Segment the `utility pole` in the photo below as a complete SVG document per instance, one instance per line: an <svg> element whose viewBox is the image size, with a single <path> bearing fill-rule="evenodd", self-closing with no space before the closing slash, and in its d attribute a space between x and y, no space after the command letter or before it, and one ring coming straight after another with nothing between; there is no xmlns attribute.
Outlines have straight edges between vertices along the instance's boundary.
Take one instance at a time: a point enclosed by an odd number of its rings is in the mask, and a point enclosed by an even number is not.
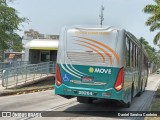
<svg viewBox="0 0 160 120"><path fill-rule="evenodd" d="M99 17L100 17L100 26L102 27L104 19L104 13L103 15L104 9L105 9L103 5L101 5L101 9Z"/></svg>

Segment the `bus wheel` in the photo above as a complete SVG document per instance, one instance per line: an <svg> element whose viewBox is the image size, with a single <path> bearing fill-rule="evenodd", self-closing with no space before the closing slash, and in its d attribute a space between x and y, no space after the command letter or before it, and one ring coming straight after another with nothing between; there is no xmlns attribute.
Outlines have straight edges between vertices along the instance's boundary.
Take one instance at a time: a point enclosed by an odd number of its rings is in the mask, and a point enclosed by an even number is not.
<svg viewBox="0 0 160 120"><path fill-rule="evenodd" d="M123 101L122 106L125 108L129 108L131 105L131 101L127 102L129 103L124 103Z"/></svg>
<svg viewBox="0 0 160 120"><path fill-rule="evenodd" d="M93 103L93 99L92 98L84 97L77 97L77 102L82 103L92 104Z"/></svg>
<svg viewBox="0 0 160 120"><path fill-rule="evenodd" d="M131 102L127 102L129 103L125 104L125 106L123 107L128 108L131 106Z"/></svg>

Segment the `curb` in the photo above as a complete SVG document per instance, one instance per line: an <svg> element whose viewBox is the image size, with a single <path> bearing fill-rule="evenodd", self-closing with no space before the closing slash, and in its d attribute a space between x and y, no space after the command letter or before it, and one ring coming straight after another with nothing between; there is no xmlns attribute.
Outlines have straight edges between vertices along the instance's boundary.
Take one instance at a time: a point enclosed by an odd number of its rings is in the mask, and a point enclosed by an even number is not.
<svg viewBox="0 0 160 120"><path fill-rule="evenodd" d="M50 87L48 87L44 88L46 87L42 88L36 88L25 90L21 90L9 91L5 91L0 93L0 96L5 96L14 95L18 95L31 93L44 91L49 90L53 90L54 88L54 86Z"/></svg>

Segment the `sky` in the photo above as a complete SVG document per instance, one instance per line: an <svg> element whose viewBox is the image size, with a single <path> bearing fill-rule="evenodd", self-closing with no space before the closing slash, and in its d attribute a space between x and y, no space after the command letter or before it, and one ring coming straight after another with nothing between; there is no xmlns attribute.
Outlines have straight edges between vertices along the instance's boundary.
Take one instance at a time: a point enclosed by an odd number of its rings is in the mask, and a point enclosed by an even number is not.
<svg viewBox="0 0 160 120"><path fill-rule="evenodd" d="M147 20L150 15L143 12L143 8L147 5L150 4L154 4L153 0L16 0L15 2L11 4L19 13L18 14L22 17L27 17L30 21L28 25L28 23L24 23L22 28L21 26L22 31L17 33L19 33L22 37L24 30L26 30L33 29L43 34L53 34L55 35L60 33L61 29L64 26L81 25L98 25L100 24L100 20L99 16L100 12L100 7L102 3L105 8L104 13L104 18L103 25L107 25L112 26L123 28L135 35L138 38L143 37L148 41L150 45L159 48L153 45L153 39L157 32L156 31L151 33L149 30L149 27L145 25L146 20Z"/></svg>

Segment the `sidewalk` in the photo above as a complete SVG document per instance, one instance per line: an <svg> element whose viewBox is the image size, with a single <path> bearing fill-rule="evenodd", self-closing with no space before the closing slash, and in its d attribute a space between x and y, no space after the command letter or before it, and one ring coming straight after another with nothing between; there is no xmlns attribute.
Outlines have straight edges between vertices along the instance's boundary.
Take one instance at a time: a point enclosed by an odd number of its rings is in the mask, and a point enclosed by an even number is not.
<svg viewBox="0 0 160 120"><path fill-rule="evenodd" d="M33 85L31 84L37 83L41 81L44 81L48 79L53 79L54 82L55 77L54 79L55 75L53 74L51 74L47 76L42 76L41 78L37 78L33 80L32 78L32 80L28 80L25 84L25 82L23 82L18 85L16 86L18 87L12 86L10 86L7 90L6 87L2 87L1 83L0 86L0 96L4 96L18 94L22 94L22 93L24 94L32 92L36 92L45 90L49 89L53 89L53 85L49 86L45 87L47 86L38 87L34 88L36 87L32 88L34 87L29 88L29 87L26 89L15 89L18 88L22 88L26 86Z"/></svg>

